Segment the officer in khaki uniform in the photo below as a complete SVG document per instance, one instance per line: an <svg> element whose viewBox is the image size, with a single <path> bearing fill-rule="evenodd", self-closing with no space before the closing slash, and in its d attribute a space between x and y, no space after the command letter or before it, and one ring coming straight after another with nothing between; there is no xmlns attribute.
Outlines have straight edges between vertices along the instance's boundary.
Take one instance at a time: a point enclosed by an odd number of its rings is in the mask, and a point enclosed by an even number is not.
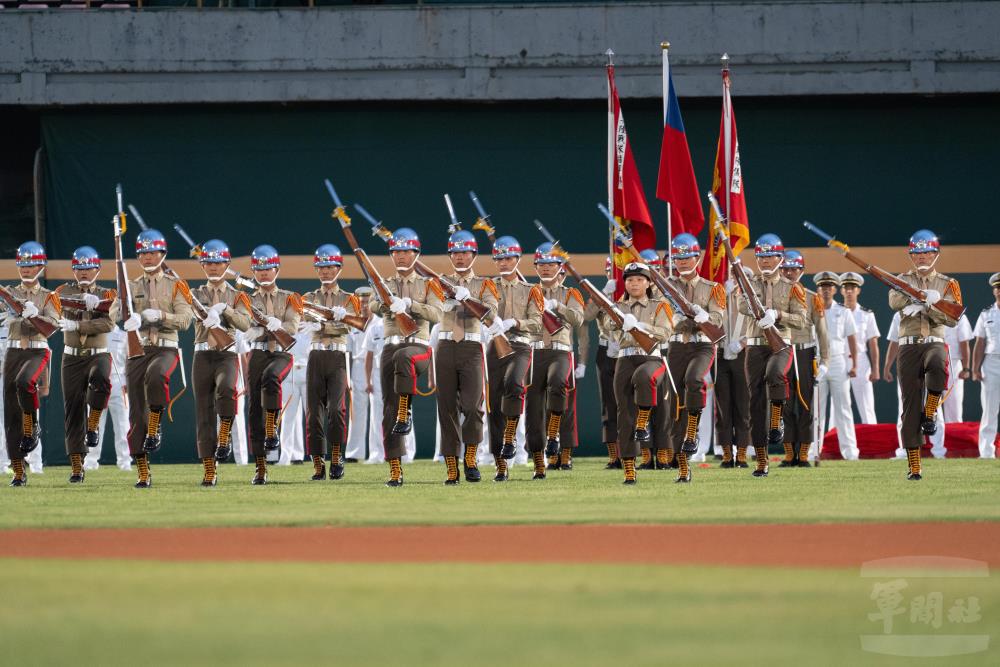
<svg viewBox="0 0 1000 667"><path fill-rule="evenodd" d="M789 387L791 404L785 412L784 458L778 467L810 467L808 456L814 437L814 425L813 398L819 367L827 368L830 351L824 301L816 293L806 289L806 326L791 330L791 341L794 348L793 377ZM805 268L803 255L798 250L785 250L781 271L784 278L798 285Z"/></svg>
<svg viewBox="0 0 1000 667"><path fill-rule="evenodd" d="M282 382L293 366L293 357L278 344L273 333L281 329L292 337L297 331L302 310L302 299L297 293L277 288L275 283L280 267L280 257L275 247L265 244L256 247L251 254L251 268L258 287L250 297L251 311L255 324L247 330L247 340L251 349L247 372L248 416L250 448L255 459L255 474L251 481L254 486L267 484L267 467L266 452L278 449L280 445L278 430L282 399ZM253 315L253 310L257 311L263 322Z"/></svg>
<svg viewBox="0 0 1000 667"><path fill-rule="evenodd" d="M38 390L43 374L47 372L51 354L46 338L29 320L36 317L55 328L60 315L58 300L54 294L40 286L39 278L47 262L45 250L38 242L28 241L19 246L15 260L21 280L20 284L6 289L24 306L21 315L8 314L9 335L3 367L4 411L4 422L7 450L13 474L10 486L19 487L27 484L27 477L23 458L37 447L40 435Z"/></svg>
<svg viewBox="0 0 1000 667"><path fill-rule="evenodd" d="M618 407L617 421L619 432L617 438L624 471L624 484L636 484L636 471L635 460L642 447L648 447L651 440L652 412L668 406L663 399L666 365L658 349L649 354L637 344L629 332L637 327L661 343L666 341L671 329L670 324L673 313L668 303L652 292L649 267L642 263L631 263L624 268L625 293L618 302L618 306L625 316L620 330L603 312L599 317L609 322L609 330L614 334L618 352L613 385Z"/></svg>
<svg viewBox="0 0 1000 667"><path fill-rule="evenodd" d="M195 337L192 367L192 381L196 411L196 446L205 471L201 486L215 486L217 482L217 463L226 461L230 455L233 422L237 412L237 398L240 362L235 349L218 349L209 337L209 328L221 328L235 338L236 334L248 330L250 322L250 303L246 294L236 289L225 280L232 256L228 247L222 240L212 239L202 244L199 262L206 275L207 283L193 290L194 297L208 309L205 320L195 322Z"/></svg>
<svg viewBox="0 0 1000 667"><path fill-rule="evenodd" d="M765 310L765 315L758 321L749 321L746 358L746 372L750 395L751 434L756 453L756 467L752 476L765 478L768 474L768 445L784 443L783 408L788 396L787 374L792 364L792 351L790 346L791 330L806 326L806 295L803 287L782 277L778 269L783 260L784 247L780 238L773 234L764 234L756 241L755 252L760 273L752 278L751 285ZM789 347L773 354L761 329L775 327ZM750 317L749 307L745 298L740 300L740 312Z"/></svg>
<svg viewBox="0 0 1000 667"><path fill-rule="evenodd" d="M673 317L673 333L670 337L667 361L678 392L684 391L683 413L686 418L674 420L672 444L680 473L676 481L682 483L692 481L687 457L698 449L698 428L706 397L705 377L715 357L715 345L697 326L705 321L721 327L725 312L726 296L723 286L700 277L697 272L701 256L701 250L697 239L692 234L682 233L672 239L670 253L678 275L667 278L693 306L694 318L689 318L677 311Z"/></svg>
<svg viewBox="0 0 1000 667"><path fill-rule="evenodd" d="M602 312L599 306L592 300L588 300L584 310L584 322L597 320L598 340L596 359L598 393L601 409L602 440L606 444L608 455L607 469L620 469L622 465L619 452L617 425L617 400L613 388L613 382L617 351L617 343L612 346L610 342L613 336L609 330L606 319L597 317ZM612 298L616 287L615 282L612 278L612 259L608 257L605 264L607 282L602 290L607 297Z"/></svg>
<svg viewBox="0 0 1000 667"><path fill-rule="evenodd" d="M478 446L483 437L485 377L484 372L483 340L479 319L467 312L460 302L471 297L483 302L491 311L485 319L491 321L497 310L499 294L495 282L476 276L472 268L479 247L474 236L470 231L458 230L449 237L447 248L455 272L446 278L456 286L455 300L444 300L443 311L434 362L437 391L437 409L441 432L441 451L446 463L447 473L446 485L459 484L458 457L462 455L465 479L469 482L479 482L482 476L477 466Z"/></svg>
<svg viewBox="0 0 1000 667"><path fill-rule="evenodd" d="M385 455L390 465L390 478L385 484L391 487L403 486L401 459L405 454L405 436L412 431L412 399L417 390L419 376L425 374L430 366L432 353L429 343L430 326L441 321L442 314L443 292L435 280L426 279L417 275L414 268L420 252L420 241L415 231L404 227L394 231L389 244L390 254L398 275L384 280L392 295L389 305L374 299L370 305L372 312L383 317L384 339L380 368L383 397L383 411L382 428ZM408 313L417 323L417 331L405 337L396 322L395 315Z"/></svg>
<svg viewBox="0 0 1000 667"><path fill-rule="evenodd" d="M65 345L62 359L61 382L64 404L65 447L71 463L70 483L84 482L84 459L89 447L96 447L99 443L98 436L101 416L110 401L112 363L108 341L109 333L114 329L119 309L115 291L99 289L95 284L101 268L101 260L96 250L88 245L74 250L71 265L76 281L59 286L55 291L59 298L62 314L59 324L63 332ZM66 306L71 300L77 307Z"/></svg>
<svg viewBox="0 0 1000 667"><path fill-rule="evenodd" d="M944 327L957 325L956 321L932 306L943 299L961 305L962 297L957 281L935 271L934 266L940 255L940 245L937 235L923 228L912 235L909 244L909 254L915 269L898 276L901 280L927 294L924 302L913 301L909 296L896 290L889 292L889 307L900 312L899 347L897 366L899 382L902 393L902 443L907 452L909 469L907 479L921 480L920 448L927 437L937 432L934 418L947 383L947 367L948 355L944 342Z"/></svg>
<svg viewBox="0 0 1000 667"><path fill-rule="evenodd" d="M513 236L502 236L494 242L492 253L499 275L495 282L498 293L498 316L488 330L489 335L505 334L514 352L501 360L492 344L487 350L490 441L490 448L496 464L495 482L508 481L507 461L515 457L515 440L519 420L524 409L526 392L531 370L533 340L541 335L544 300L541 289L522 280L517 269L522 253L520 243Z"/></svg>
<svg viewBox="0 0 1000 667"><path fill-rule="evenodd" d="M314 466L313 482L326 479L325 463L326 447L329 442L330 456L329 479L340 480L344 474L344 451L348 436L347 404L350 379L348 344L349 327L342 321L346 315L361 316L361 301L354 294L341 290L337 280L342 269L343 261L341 250L334 244L323 244L316 249L313 262L321 284L320 288L303 295L304 301L326 307L335 313L332 321L316 322L302 321L301 329L312 333L306 376L306 445Z"/></svg>
<svg viewBox="0 0 1000 667"><path fill-rule="evenodd" d="M157 451L161 445L161 420L163 412L170 403L169 384L171 375L179 363L178 341L179 333L189 327L193 316L190 301L190 292L185 282L163 271L162 265L167 253L167 243L162 234L156 230L141 231L136 240L136 255L145 275L130 281L132 315L123 324L125 332L137 331L143 344L144 355L126 360L126 365L130 418L129 443L130 451L136 460L138 471L137 488L150 488L151 480L148 455Z"/></svg>
<svg viewBox="0 0 1000 667"><path fill-rule="evenodd" d="M553 456L560 453L560 432L562 416L566 410L569 392L574 382L574 366L572 362L572 330L582 324L584 303L578 290L559 285L559 272L564 260L554 249L551 243L545 242L536 249L534 262L539 278L545 308L551 309L562 318L566 325L554 335L543 329L533 344L534 351L530 384L527 391L526 408L526 442L534 464L533 479L545 479L545 455Z"/></svg>

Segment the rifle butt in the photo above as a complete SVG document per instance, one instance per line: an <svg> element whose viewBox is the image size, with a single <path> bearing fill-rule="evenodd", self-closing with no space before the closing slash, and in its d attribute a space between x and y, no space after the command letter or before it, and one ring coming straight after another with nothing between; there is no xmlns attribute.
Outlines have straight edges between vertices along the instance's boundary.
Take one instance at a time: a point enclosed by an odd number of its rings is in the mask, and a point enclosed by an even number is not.
<svg viewBox="0 0 1000 667"><path fill-rule="evenodd" d="M545 308L542 313L542 318L543 326L550 335L554 335L565 327L565 324L561 318L556 314Z"/></svg>
<svg viewBox="0 0 1000 667"><path fill-rule="evenodd" d="M769 346L773 353L780 353L789 347L789 344L784 341L776 330L773 326L763 329L763 336L767 339Z"/></svg>
<svg viewBox="0 0 1000 667"><path fill-rule="evenodd" d="M935 303L933 307L937 309L942 313L954 320L960 319L967 309L962 305L955 302L941 300Z"/></svg>
<svg viewBox="0 0 1000 667"><path fill-rule="evenodd" d="M705 322L698 325L700 331L711 340L709 341L714 344L725 337L725 332L723 328L715 325L710 322Z"/></svg>
<svg viewBox="0 0 1000 667"><path fill-rule="evenodd" d="M54 333L57 327L49 322L39 317L33 317L28 320L29 322L39 333L48 338Z"/></svg>
<svg viewBox="0 0 1000 667"><path fill-rule="evenodd" d="M493 338L494 349L498 357L502 359L511 355L514 351L509 341L505 335L501 334Z"/></svg>
<svg viewBox="0 0 1000 667"><path fill-rule="evenodd" d="M127 340L127 357L130 359L144 356L144 351L142 343L136 331L129 331L126 336Z"/></svg>
<svg viewBox="0 0 1000 667"><path fill-rule="evenodd" d="M483 302L473 298L469 298L462 302L462 305L468 312L481 321L485 319L489 312L489 309Z"/></svg>
<svg viewBox="0 0 1000 667"><path fill-rule="evenodd" d="M287 351L295 344L295 340L293 336L286 331L280 328L273 331L269 332L282 349L282 351Z"/></svg>
<svg viewBox="0 0 1000 667"><path fill-rule="evenodd" d="M395 315L395 320L404 337L409 336L417 332L418 326L413 318L405 313L400 313Z"/></svg>
<svg viewBox="0 0 1000 667"><path fill-rule="evenodd" d="M648 354L652 354L654 350L658 347L659 343L655 338L638 328L634 328L629 331L629 333L638 345Z"/></svg>
<svg viewBox="0 0 1000 667"><path fill-rule="evenodd" d="M359 330L364 330L368 322L368 319L360 316L349 315L345 315L342 321L349 326Z"/></svg>
<svg viewBox="0 0 1000 667"><path fill-rule="evenodd" d="M216 349L224 351L230 349L235 343L234 338L226 331L214 327L208 329L208 337L212 342Z"/></svg>

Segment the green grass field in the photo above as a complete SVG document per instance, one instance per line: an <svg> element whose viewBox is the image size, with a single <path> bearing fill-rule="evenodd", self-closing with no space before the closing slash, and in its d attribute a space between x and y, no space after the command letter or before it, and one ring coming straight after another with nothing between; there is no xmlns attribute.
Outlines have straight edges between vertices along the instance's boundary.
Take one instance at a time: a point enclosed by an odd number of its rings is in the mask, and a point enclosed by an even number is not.
<svg viewBox="0 0 1000 667"><path fill-rule="evenodd" d="M772 469L769 479L752 479L750 471L695 467L693 485L674 485L675 471L641 471L637 487L622 486L620 471L604 471L602 459L580 459L572 472L553 471L545 481L532 481L530 468L516 467L508 484L492 483L492 470L484 469L484 482L443 487L444 465L421 461L404 467L405 485L398 489L385 488L386 466L348 465L346 477L339 481L310 482L311 466L271 467L268 487L251 487L252 468L223 465L218 488L200 489L201 468L193 465L154 465L154 488L146 492L134 489L135 474L108 467L89 473L83 485L67 485L68 468L49 467L43 475L31 475L28 488L0 490L0 528L363 525L533 523L703 523L971 520L1000 520L1000 504L996 500L1000 467L995 461L966 460L926 461L924 481L917 483L905 481L905 461L826 462L818 469Z"/></svg>

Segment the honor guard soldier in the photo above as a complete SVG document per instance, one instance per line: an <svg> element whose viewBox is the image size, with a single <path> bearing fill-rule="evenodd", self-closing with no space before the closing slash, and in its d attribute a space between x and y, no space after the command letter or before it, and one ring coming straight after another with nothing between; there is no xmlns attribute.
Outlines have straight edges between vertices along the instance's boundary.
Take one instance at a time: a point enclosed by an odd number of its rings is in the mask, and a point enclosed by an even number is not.
<svg viewBox="0 0 1000 667"><path fill-rule="evenodd" d="M55 290L60 302L62 314L59 324L63 332L65 345L62 360L61 382L64 404L65 445L71 464L70 484L84 482L84 460L89 448L98 447L101 416L110 401L112 363L108 340L118 318L118 304L115 291L97 289L96 281L101 269L101 260L96 250L89 246L82 246L74 251L71 262L75 282L62 285ZM73 301L75 307L67 306Z"/></svg>
<svg viewBox="0 0 1000 667"><path fill-rule="evenodd" d="M636 483L635 459L643 445L648 446L652 438L652 412L670 408L663 399L666 365L658 349L651 354L636 344L629 331L638 327L661 343L667 340L673 313L667 302L653 296L648 265L640 263L629 263L624 270L625 293L617 303L624 316L622 328L614 331L619 349L613 385L615 394L618 398L618 439L624 472L624 484L631 485Z"/></svg>
<svg viewBox="0 0 1000 667"><path fill-rule="evenodd" d="M584 322L596 321L598 332L598 344L596 354L598 393L601 409L602 440L606 444L608 455L607 469L621 469L622 465L619 452L617 425L617 401L613 387L613 382L617 351L617 344L610 341L615 337L608 327L607 319L597 317L602 311L595 301L589 300L584 309ZM617 285L612 277L612 260L607 256L605 264L605 270L607 281L602 292L612 300Z"/></svg>
<svg viewBox="0 0 1000 667"><path fill-rule="evenodd" d="M7 450L13 474L10 486L19 487L28 484L23 458L38 446L40 434L38 388L40 379L47 371L51 356L44 330L50 334L58 325L60 311L57 296L40 286L39 278L47 262L45 250L41 244L29 240L18 247L15 260L21 283L6 290L23 307L20 314L8 313L9 337L3 366L4 420Z"/></svg>
<svg viewBox="0 0 1000 667"><path fill-rule="evenodd" d="M398 275L384 281L393 296L388 305L376 300L371 303L372 313L383 316L384 338L380 371L383 396L383 410L382 427L385 455L390 465L390 478L385 485L399 488L403 483L401 460L405 453L405 436L412 431L412 400L417 391L418 378L429 369L432 353L429 343L430 327L442 319L443 292L438 282L418 276L414 269L421 247L419 238L414 230L405 227L394 231L389 243L389 252ZM417 323L417 330L409 336L403 335L394 315L408 313Z"/></svg>
<svg viewBox="0 0 1000 667"><path fill-rule="evenodd" d="M195 321L195 336L192 369L192 380L196 412L196 445L204 470L202 486L215 486L217 482L217 463L227 461L231 451L233 422L237 412L238 379L240 363L235 349L222 349L210 338L209 333L212 328L222 329L235 338L237 331L246 331L250 324L250 303L246 293L236 289L226 281L225 277L231 261L230 249L222 240L212 239L202 245L198 260L207 278L207 283L193 290L194 297L207 308L207 314L202 321Z"/></svg>
<svg viewBox="0 0 1000 667"><path fill-rule="evenodd" d="M636 468L654 470L677 469L679 465L674 455L673 431L677 416L675 412L666 408L665 402L663 409L653 411L652 416L651 441L642 444L640 449L642 461ZM640 252L641 262L647 266L650 272L658 272L666 278L671 276L668 264L655 249L645 249ZM651 284L650 288L653 299L663 299L662 295L656 286ZM670 343L665 339L660 346L660 352L666 359Z"/></svg>
<svg viewBox="0 0 1000 667"><path fill-rule="evenodd" d="M490 435L490 448L496 464L495 482L503 482L508 480L508 460L515 458L515 441L518 424L525 405L525 398L532 362L532 343L534 338L541 335L544 300L541 289L522 280L518 270L522 249L517 239L511 236L501 236L494 242L492 253L499 275L496 283L498 290L498 318L488 330L489 335L505 334L514 352L501 359L492 344L487 350L487 357Z"/></svg>
<svg viewBox="0 0 1000 667"><path fill-rule="evenodd" d="M789 388L791 405L785 412L784 458L778 467L810 467L808 456L815 437L813 401L815 384L822 373L826 373L829 356L829 344L824 304L817 293L806 290L806 326L791 330L791 340L795 355L793 359L794 379ZM806 265L800 251L790 249L785 251L781 269L783 277L798 285Z"/></svg>
<svg viewBox="0 0 1000 667"><path fill-rule="evenodd" d="M749 392L745 364L745 329L748 318L739 312L739 302L741 298L735 279L730 276L725 285L727 304L723 325L726 336L719 346L724 346L716 360L715 397L717 408L716 438L722 450L723 458L719 468L747 468L746 452L750 444ZM734 450L739 454L734 458Z"/></svg>
<svg viewBox="0 0 1000 667"><path fill-rule="evenodd" d="M928 229L916 231L910 238L909 253L914 269L898 276L901 280L925 293L925 301L916 301L896 289L889 292L889 306L900 313L898 371L903 403L902 428L903 447L907 450L909 471L906 479L921 480L920 448L926 436L936 433L935 416L944 390L947 385L947 353L944 342L944 327L954 325L958 322L932 306L943 299L961 305L962 301L960 289L957 281L935 271L934 266L940 255L940 244L937 236Z"/></svg>
<svg viewBox="0 0 1000 667"><path fill-rule="evenodd" d="M583 322L583 300L578 290L559 285L559 273L564 260L553 248L553 244L546 242L536 248L534 262L545 307L561 317L566 325L553 335L544 328L533 344L534 352L532 364L531 381L527 391L526 412L526 436L528 449L532 456L534 467L533 479L545 479L545 456L559 455L561 422L573 380L574 366L572 362L572 330Z"/></svg>
<svg viewBox="0 0 1000 667"><path fill-rule="evenodd" d="M466 311L460 302L471 297L484 303L490 310L489 320L497 311L499 294L494 281L475 276L473 264L479 247L473 233L458 229L448 239L447 250L455 272L446 278L455 286L455 298L444 301L435 359L435 375L438 417L441 430L441 451L447 467L446 485L459 484L458 457L462 456L465 479L469 482L478 482L482 478L477 466L478 445L483 438L485 363L480 320Z"/></svg>
<svg viewBox="0 0 1000 667"><path fill-rule="evenodd" d="M878 342L881 335L873 312L859 304L858 299L865 279L857 272L847 272L840 275L841 293L844 299L844 305L852 314L855 320L856 338L859 345L856 358L858 371L850 379L851 389L862 424L877 424L874 402L873 382L880 380L880 354Z"/></svg>
<svg viewBox="0 0 1000 667"><path fill-rule="evenodd" d="M249 298L256 325L248 329L247 339L251 349L248 365L247 392L249 397L248 414L250 448L255 459L255 474L251 481L254 486L267 484L267 452L279 449L279 418L282 405L282 382L293 366L293 357L277 342L274 332L281 330L293 337L298 327L302 311L302 299L297 293L277 288L276 279L280 269L280 256L273 246L265 244L255 247L251 254L251 269L258 287Z"/></svg>
<svg viewBox="0 0 1000 667"><path fill-rule="evenodd" d="M123 324L125 331L137 331L142 342L144 355L126 360L126 370L130 415L129 446L137 464L138 474L137 488L149 488L151 484L149 455L159 450L161 445L161 421L164 410L170 405L169 380L179 362L179 332L189 328L193 316L189 289L184 281L163 271L162 266L167 253L167 242L158 230L148 229L138 235L136 243L136 256L144 274L130 282L132 315Z"/></svg>
<svg viewBox="0 0 1000 667"><path fill-rule="evenodd" d="M667 362L678 393L684 391L682 410L676 410L684 418L674 420L673 435L673 449L680 473L677 482L686 483L692 481L688 462L689 455L697 452L699 422L705 406L706 390L705 377L712 365L715 354L715 345L705 334L699 331L698 324L708 322L721 327L725 312L726 296L723 285L701 278L697 273L702 251L697 239L692 234L682 233L672 238L670 255L678 276L667 278L693 306L694 318L689 318L678 312L674 312ZM680 401L681 396L675 396L673 400ZM671 408L665 404L664 412Z"/></svg>
<svg viewBox="0 0 1000 667"><path fill-rule="evenodd" d="M316 249L313 262L321 287L303 296L304 301L333 310L333 320L322 322L303 321L302 328L313 333L306 371L306 443L315 468L311 480L318 481L326 479L324 463L327 446L329 442L330 459L329 479L340 480L344 474L344 452L348 436L347 405L350 377L348 350L349 327L342 321L346 315L361 316L361 303L357 296L340 289L338 282L343 263L342 253L335 244L323 244Z"/></svg>
<svg viewBox="0 0 1000 667"><path fill-rule="evenodd" d="M841 278L836 272L823 271L814 275L813 279L824 307L829 354L825 359L826 367L819 366L816 378L816 402L815 418L819 425L815 456L818 461L822 445L822 436L827 427L827 414L831 426L836 429L841 456L846 460L857 460L859 456L850 397L850 381L857 373L857 356L856 321L851 311L835 301L834 297L841 286Z"/></svg>
<svg viewBox="0 0 1000 667"><path fill-rule="evenodd" d="M791 330L805 326L806 295L802 286L789 281L780 275L779 268L784 258L784 247L780 237L769 233L761 236L754 247L760 274L751 278L751 285L765 309L765 315L758 321L751 319L748 332L746 359L746 370L750 396L751 434L756 454L756 467L752 476L765 478L768 474L768 446L784 443L783 408L788 396L787 374L792 363L792 354L790 344ZM790 347L773 353L761 330L775 326L780 336ZM746 299L741 299L739 312L749 316L750 312Z"/></svg>
<svg viewBox="0 0 1000 667"><path fill-rule="evenodd" d="M1000 410L1000 273L995 273L988 279L995 301L979 315L974 329L975 343L972 365L972 379L982 384L981 402L982 412L979 434L979 454L982 459L996 459L995 441L997 432L998 414Z"/></svg>

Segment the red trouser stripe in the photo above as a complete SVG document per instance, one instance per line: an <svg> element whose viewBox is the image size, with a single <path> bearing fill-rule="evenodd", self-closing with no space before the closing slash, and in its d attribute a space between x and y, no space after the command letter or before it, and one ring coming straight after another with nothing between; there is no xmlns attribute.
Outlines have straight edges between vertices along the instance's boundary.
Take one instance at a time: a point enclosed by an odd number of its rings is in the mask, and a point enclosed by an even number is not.
<svg viewBox="0 0 1000 667"><path fill-rule="evenodd" d="M417 379L418 375L416 367L416 363L425 359L429 359L431 352L431 348L427 348L426 352L422 354L412 356L410 359L411 373L413 381L413 388L412 393L417 394Z"/></svg>
<svg viewBox="0 0 1000 667"><path fill-rule="evenodd" d="M33 403L36 410L39 408L39 401L37 393L37 380L38 378L44 370L49 361L51 354L50 350L46 349L44 353L42 361L36 371L31 377L28 382L28 387L27 391L33 396Z"/></svg>
<svg viewBox="0 0 1000 667"><path fill-rule="evenodd" d="M172 373L176 367L178 363L179 359L179 354L177 354L172 365L170 367L165 373L164 390L165 391L166 403L169 404L170 402L170 380Z"/></svg>
<svg viewBox="0 0 1000 667"><path fill-rule="evenodd" d="M656 406L658 403L658 393L656 390L656 386L658 382L658 378L665 372L666 366L664 362L658 370L654 371L650 377L650 387L653 400L652 406Z"/></svg>

